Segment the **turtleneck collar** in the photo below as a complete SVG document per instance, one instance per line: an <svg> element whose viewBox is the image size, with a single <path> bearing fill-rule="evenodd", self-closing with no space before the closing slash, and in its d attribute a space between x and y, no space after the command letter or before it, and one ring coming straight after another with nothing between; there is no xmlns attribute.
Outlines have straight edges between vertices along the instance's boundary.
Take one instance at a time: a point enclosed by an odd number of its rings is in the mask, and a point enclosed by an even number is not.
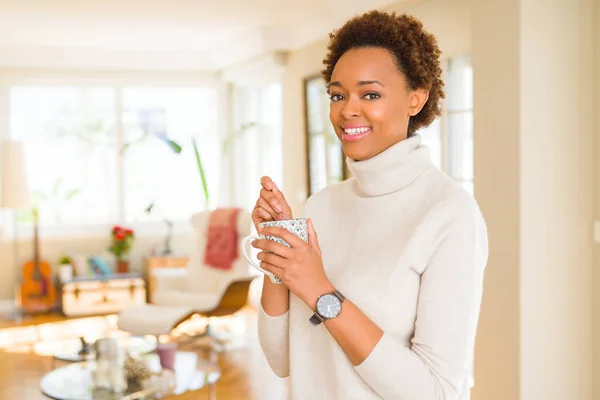
<svg viewBox="0 0 600 400"><path fill-rule="evenodd" d="M421 135L416 135L396 143L370 159L359 161L346 157L347 166L354 176L361 192L368 196L378 196L388 194L400 190L412 182L432 164L429 149L421 144Z"/></svg>

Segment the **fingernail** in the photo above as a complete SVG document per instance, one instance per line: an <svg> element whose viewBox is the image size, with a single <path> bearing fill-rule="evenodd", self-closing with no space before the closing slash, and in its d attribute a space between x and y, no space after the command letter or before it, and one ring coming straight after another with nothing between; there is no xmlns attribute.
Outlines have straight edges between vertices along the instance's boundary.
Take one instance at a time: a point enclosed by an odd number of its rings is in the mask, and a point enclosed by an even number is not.
<svg viewBox="0 0 600 400"><path fill-rule="evenodd" d="M281 211L282 213L282 209L281 206L277 203L273 203L273 206L276 211L280 213Z"/></svg>
<svg viewBox="0 0 600 400"><path fill-rule="evenodd" d="M272 182L273 187L272 185L272 187L274 191L279 191L279 190L275 182Z"/></svg>

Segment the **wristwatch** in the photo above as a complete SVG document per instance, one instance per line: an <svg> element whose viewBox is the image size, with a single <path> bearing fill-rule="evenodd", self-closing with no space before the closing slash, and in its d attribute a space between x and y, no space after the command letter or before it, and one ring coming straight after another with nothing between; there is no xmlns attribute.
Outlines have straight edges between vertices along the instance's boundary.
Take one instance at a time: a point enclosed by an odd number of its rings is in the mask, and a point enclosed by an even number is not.
<svg viewBox="0 0 600 400"><path fill-rule="evenodd" d="M332 319L338 316L341 311L342 303L346 298L336 289L334 292L321 295L318 299L317 302L316 310L313 315L309 320L312 325L316 326L328 319Z"/></svg>

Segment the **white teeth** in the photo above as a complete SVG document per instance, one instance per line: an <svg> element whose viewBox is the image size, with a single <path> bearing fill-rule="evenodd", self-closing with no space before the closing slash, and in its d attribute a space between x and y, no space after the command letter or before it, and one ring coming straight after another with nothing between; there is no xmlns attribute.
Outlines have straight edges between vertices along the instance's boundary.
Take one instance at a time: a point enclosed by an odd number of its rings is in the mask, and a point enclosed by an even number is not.
<svg viewBox="0 0 600 400"><path fill-rule="evenodd" d="M371 129L368 127L360 127L362 128L358 128L344 129L344 132L347 134L353 135L354 134L358 134L366 132Z"/></svg>

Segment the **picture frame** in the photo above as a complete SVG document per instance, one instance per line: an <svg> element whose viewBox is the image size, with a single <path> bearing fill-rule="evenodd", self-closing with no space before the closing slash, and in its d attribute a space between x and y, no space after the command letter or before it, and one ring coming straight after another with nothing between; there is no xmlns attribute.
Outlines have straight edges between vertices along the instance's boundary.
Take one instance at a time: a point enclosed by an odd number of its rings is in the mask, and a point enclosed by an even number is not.
<svg viewBox="0 0 600 400"><path fill-rule="evenodd" d="M342 146L329 119L329 98L326 85L321 75L315 74L306 77L303 81L304 111L305 127L306 155L307 196L316 193L328 185L340 182L346 179L348 175Z"/></svg>

